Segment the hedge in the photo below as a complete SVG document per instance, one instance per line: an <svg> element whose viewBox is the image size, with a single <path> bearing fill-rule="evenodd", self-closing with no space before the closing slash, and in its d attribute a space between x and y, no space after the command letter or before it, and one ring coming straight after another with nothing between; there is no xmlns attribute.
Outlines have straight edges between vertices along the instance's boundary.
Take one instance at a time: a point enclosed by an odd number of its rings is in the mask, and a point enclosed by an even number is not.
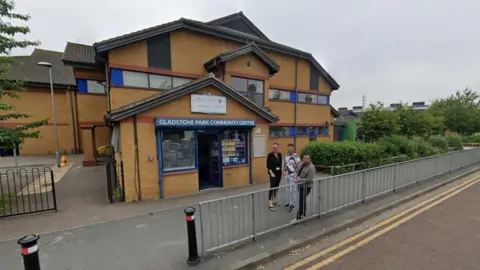
<svg viewBox="0 0 480 270"><path fill-rule="evenodd" d="M310 154L312 161L315 165L321 165L326 167L333 166L336 170L331 172L335 174L351 171L355 168L360 169L382 165L396 162L393 158L406 156L404 160L425 157L439 154L447 152L451 148L457 150L462 149L462 138L458 135L453 134L446 136L432 136L425 141L421 140L411 139L401 136L392 136L383 138L374 143L364 143L347 141L335 142L312 142L302 150L302 154ZM356 164L357 166L351 165Z"/></svg>

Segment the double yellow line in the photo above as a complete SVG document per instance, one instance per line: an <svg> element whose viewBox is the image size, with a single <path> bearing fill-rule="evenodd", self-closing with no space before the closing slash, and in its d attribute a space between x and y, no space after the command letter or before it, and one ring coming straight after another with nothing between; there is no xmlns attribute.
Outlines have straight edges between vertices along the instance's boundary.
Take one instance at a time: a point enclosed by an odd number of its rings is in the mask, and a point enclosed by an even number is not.
<svg viewBox="0 0 480 270"><path fill-rule="evenodd" d="M349 244L374 231L388 224L388 226L380 230L358 242L336 253L322 261L308 268L307 270L319 269L349 253L397 227L418 215L426 211L436 205L454 196L473 185L480 182L480 176L469 180L444 192L433 197L414 206L363 231L342 241L303 260L291 265L283 270L293 270L306 265L322 257L335 251L340 248ZM392 222L398 219L398 221Z"/></svg>

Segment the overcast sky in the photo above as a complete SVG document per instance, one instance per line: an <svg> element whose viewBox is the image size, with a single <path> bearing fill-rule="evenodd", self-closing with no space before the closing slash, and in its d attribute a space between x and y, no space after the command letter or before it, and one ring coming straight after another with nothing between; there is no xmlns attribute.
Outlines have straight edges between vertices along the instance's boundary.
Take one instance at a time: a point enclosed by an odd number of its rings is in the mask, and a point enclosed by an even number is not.
<svg viewBox="0 0 480 270"><path fill-rule="evenodd" d="M32 32L28 38L42 41L41 48L62 51L67 41L89 44L108 38L174 20L183 17L202 21L206 21L242 10L271 40L309 52L324 66L340 85L340 89L332 94L331 102L335 107L361 105L362 95L366 94L367 104L378 100L387 104L400 101L407 102L428 101L466 87L480 91L480 1L470 0L328 0L295 1L277 0L273 1L203 0L184 1L180 0L84 0L78 1L56 0L17 0L17 12L30 14L32 18L29 23ZM31 49L25 51L15 51L14 55L29 53Z"/></svg>

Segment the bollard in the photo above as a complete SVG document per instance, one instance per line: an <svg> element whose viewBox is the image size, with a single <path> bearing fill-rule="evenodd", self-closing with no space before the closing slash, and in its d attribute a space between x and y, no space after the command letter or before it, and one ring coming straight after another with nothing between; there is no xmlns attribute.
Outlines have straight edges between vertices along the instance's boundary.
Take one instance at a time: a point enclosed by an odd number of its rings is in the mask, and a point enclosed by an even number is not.
<svg viewBox="0 0 480 270"><path fill-rule="evenodd" d="M38 243L37 244L39 237L38 235L28 235L18 240L18 244L21 245L21 253L23 257L24 267L25 270L40 270L40 265L38 251L39 250Z"/></svg>
<svg viewBox="0 0 480 270"><path fill-rule="evenodd" d="M192 207L187 207L184 211L186 215L187 227L188 240L188 244L189 256L187 262L189 264L197 264L200 260L200 258L198 254L197 243L196 235L195 218L194 214L196 210L196 209Z"/></svg>

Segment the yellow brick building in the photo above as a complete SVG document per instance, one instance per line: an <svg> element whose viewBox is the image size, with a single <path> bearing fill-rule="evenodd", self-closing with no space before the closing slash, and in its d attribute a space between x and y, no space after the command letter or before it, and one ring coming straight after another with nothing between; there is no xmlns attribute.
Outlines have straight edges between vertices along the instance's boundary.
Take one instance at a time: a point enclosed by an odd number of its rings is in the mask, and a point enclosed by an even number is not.
<svg viewBox="0 0 480 270"><path fill-rule="evenodd" d="M279 142L283 153L288 143L293 143L298 152L311 141L330 141L333 137L333 119L336 113L330 104L330 95L340 87L310 53L273 42L241 12L207 22L182 19L88 45L68 43L62 56L63 64L73 70L75 84L74 101L68 104L69 96L65 95L66 104L64 109L73 108L72 126L78 127L70 145L76 143L85 155L84 165L95 164L95 147L101 142L113 145L116 160L124 163L126 201L170 197L194 193L204 188L240 186L267 179L265 163L272 142Z"/></svg>

